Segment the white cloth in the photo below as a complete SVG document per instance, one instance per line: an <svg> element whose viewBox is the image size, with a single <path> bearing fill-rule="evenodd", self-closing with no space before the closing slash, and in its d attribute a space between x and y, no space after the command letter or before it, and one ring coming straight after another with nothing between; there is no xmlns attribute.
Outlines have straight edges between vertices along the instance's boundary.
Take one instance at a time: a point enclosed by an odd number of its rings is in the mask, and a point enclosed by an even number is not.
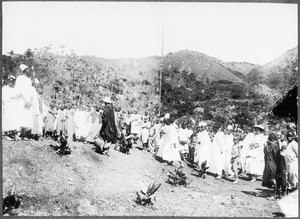
<svg viewBox="0 0 300 219"><path fill-rule="evenodd" d="M141 133L141 115L137 114L132 114L131 117L131 134L136 134L140 135Z"/></svg>
<svg viewBox="0 0 300 219"><path fill-rule="evenodd" d="M176 125L172 124L168 126L166 126L164 130L166 134L165 145L163 146L162 155L163 160L172 161L181 161L181 158L178 149L177 150L178 144L178 135L176 127Z"/></svg>
<svg viewBox="0 0 300 219"><path fill-rule="evenodd" d="M149 122L143 122L142 125L142 141L143 145L145 143L147 143L149 136L149 131L151 123Z"/></svg>
<svg viewBox="0 0 300 219"><path fill-rule="evenodd" d="M264 151L263 153L264 144L266 143L267 137L265 136L261 133L261 134L254 135L250 143L255 145L255 148L249 148L248 153L247 151L246 168L246 172L250 174L259 175L263 175L264 165Z"/></svg>
<svg viewBox="0 0 300 219"><path fill-rule="evenodd" d="M212 144L211 165L211 166L209 170L211 172L220 175L222 174L222 170L225 170L225 165L224 140L224 132L220 131L218 131L215 135Z"/></svg>
<svg viewBox="0 0 300 219"><path fill-rule="evenodd" d="M249 145L254 136L254 133L251 133L251 132L247 134L242 142L241 141L242 148L240 152L240 157L242 169L244 171L246 171L246 159L247 159L246 157L250 148L249 149Z"/></svg>
<svg viewBox="0 0 300 219"><path fill-rule="evenodd" d="M178 149L179 151L183 151L188 152L188 144L190 140L191 134L192 136L192 131L188 129L185 128L185 129L180 128L178 131L178 135L179 141Z"/></svg>
<svg viewBox="0 0 300 219"><path fill-rule="evenodd" d="M224 137L224 162L225 160L224 168L225 172L230 173L228 174L233 174L231 167L231 153L234 142L233 144L233 134L228 134L230 135L225 134Z"/></svg>
<svg viewBox="0 0 300 219"><path fill-rule="evenodd" d="M288 175L288 179L289 183L292 188L296 188L296 187L298 183L298 144L297 142L293 140L292 142L288 143L287 147L283 152L286 162Z"/></svg>
<svg viewBox="0 0 300 219"><path fill-rule="evenodd" d="M25 127L31 129L33 125L32 112L31 106L25 106L26 102L30 102L31 98L33 98L33 92L31 79L24 75L21 75L17 77L15 85L16 93L14 94L19 95L18 98L18 115L17 113L19 127Z"/></svg>
<svg viewBox="0 0 300 219"><path fill-rule="evenodd" d="M13 97L15 94L15 89L8 86L4 86L3 88L2 86L2 131L8 131L17 130L19 129L18 122L18 99L14 98L10 98Z"/></svg>
<svg viewBox="0 0 300 219"><path fill-rule="evenodd" d="M198 142L196 150L196 152L194 160L196 162L198 162L199 167L203 162L207 161L207 165L205 166L209 167L210 163L210 151L212 146L211 145L211 140L210 140L208 132L205 130L203 131L198 133L197 136Z"/></svg>

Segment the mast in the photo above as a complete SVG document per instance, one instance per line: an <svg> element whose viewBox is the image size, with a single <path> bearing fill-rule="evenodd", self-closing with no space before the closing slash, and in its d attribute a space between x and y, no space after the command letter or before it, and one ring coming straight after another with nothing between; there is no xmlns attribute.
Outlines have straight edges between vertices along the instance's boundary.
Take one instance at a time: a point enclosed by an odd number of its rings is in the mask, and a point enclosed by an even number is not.
<svg viewBox="0 0 300 219"><path fill-rule="evenodd" d="M160 68L159 81L159 116L161 113L162 101L161 92L162 82L162 78L163 70L162 72L163 58L163 40L164 28L162 28L162 43L161 58L161 64Z"/></svg>

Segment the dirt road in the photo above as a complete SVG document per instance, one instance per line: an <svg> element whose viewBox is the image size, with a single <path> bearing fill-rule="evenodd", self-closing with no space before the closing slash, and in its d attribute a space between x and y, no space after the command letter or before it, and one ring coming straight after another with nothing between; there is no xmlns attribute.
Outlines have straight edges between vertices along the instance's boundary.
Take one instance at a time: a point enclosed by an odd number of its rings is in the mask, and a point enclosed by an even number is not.
<svg viewBox="0 0 300 219"><path fill-rule="evenodd" d="M133 148L130 155L126 155L111 148L108 156L95 153L90 144L76 143L72 144L72 154L62 157L56 154L51 145L55 144L53 140L12 142L3 140L3 197L15 185L17 195L21 194L23 198L18 211L20 216L46 216L50 215L57 216L111 215L126 216L132 215L159 216L217 216L228 217L232 216L245 217L273 217L281 211L275 201L267 200L266 197L270 196L272 191L261 187L261 181L251 183L242 179L239 184L233 184L230 180L222 179L218 180L209 175L206 179L198 178L192 175L189 166L182 169L192 181L187 187L174 187L166 183L167 176L164 170L174 170L173 166L168 166L155 160L150 153ZM163 183L155 195L157 197L153 208L139 206L132 201L135 197L135 192L148 186L153 181Z"/></svg>

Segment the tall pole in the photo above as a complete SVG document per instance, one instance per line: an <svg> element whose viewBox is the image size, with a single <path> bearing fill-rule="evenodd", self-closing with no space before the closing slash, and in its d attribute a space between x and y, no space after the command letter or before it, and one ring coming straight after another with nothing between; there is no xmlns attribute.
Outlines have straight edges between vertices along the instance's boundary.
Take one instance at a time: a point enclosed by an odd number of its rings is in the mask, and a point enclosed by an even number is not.
<svg viewBox="0 0 300 219"><path fill-rule="evenodd" d="M163 38L164 30L162 27L162 45L161 58L161 62L159 82L159 115L161 114L162 100L161 92L162 88L162 78L163 70L162 72L163 66Z"/></svg>

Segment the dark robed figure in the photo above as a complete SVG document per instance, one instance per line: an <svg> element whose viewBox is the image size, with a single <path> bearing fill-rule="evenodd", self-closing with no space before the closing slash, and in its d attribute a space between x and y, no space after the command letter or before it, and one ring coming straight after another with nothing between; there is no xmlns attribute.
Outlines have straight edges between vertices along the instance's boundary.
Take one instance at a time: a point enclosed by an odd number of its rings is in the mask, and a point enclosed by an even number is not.
<svg viewBox="0 0 300 219"><path fill-rule="evenodd" d="M105 97L103 101L104 101L105 105L103 110L102 119L102 126L100 131L100 135L103 139L103 140L114 144L117 139L117 128L115 122L114 109L111 101L109 97Z"/></svg>

